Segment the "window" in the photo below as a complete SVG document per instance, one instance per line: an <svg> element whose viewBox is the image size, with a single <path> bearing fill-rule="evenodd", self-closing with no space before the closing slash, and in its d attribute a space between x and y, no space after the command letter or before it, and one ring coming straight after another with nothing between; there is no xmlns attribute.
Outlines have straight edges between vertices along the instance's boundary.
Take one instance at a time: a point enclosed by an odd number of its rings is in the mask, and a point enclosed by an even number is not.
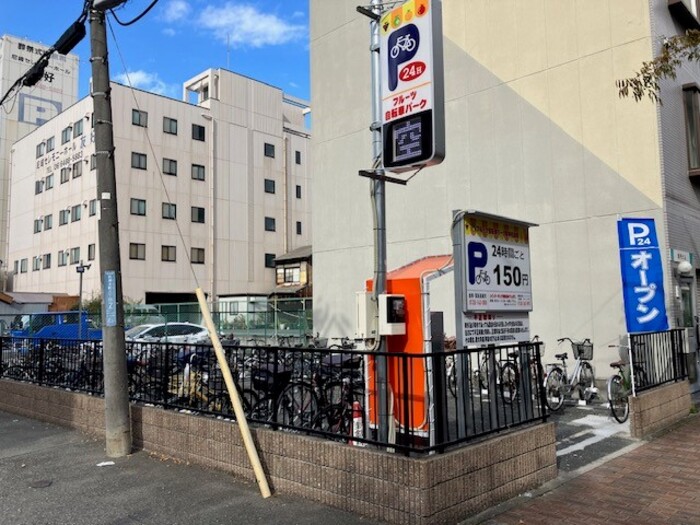
<svg viewBox="0 0 700 525"><path fill-rule="evenodd" d="M164 174L176 176L177 174L177 161L172 159L163 158L163 163L162 170Z"/></svg>
<svg viewBox="0 0 700 525"><path fill-rule="evenodd" d="M163 117L163 132L169 134L177 135L177 120L167 117Z"/></svg>
<svg viewBox="0 0 700 525"><path fill-rule="evenodd" d="M59 214L59 226L67 224L69 222L70 212L69 210L61 210Z"/></svg>
<svg viewBox="0 0 700 525"><path fill-rule="evenodd" d="M145 260L145 253L146 245L137 243L130 243L129 248L129 258L133 260Z"/></svg>
<svg viewBox="0 0 700 525"><path fill-rule="evenodd" d="M76 222L80 220L81 218L81 205L76 205L71 208L71 222Z"/></svg>
<svg viewBox="0 0 700 525"><path fill-rule="evenodd" d="M46 151L47 153L53 151L55 148L55 137L50 137L46 142Z"/></svg>
<svg viewBox="0 0 700 525"><path fill-rule="evenodd" d="M61 137L61 144L65 144L71 140L72 127L68 126L62 130Z"/></svg>
<svg viewBox="0 0 700 525"><path fill-rule="evenodd" d="M265 143L264 146L264 155L267 157L274 158L275 156L275 147L273 144Z"/></svg>
<svg viewBox="0 0 700 525"><path fill-rule="evenodd" d="M60 180L61 184L68 182L70 179L70 168L66 167L61 169L60 174Z"/></svg>
<svg viewBox="0 0 700 525"><path fill-rule="evenodd" d="M202 248L196 248L192 247L191 250L191 264L204 264L205 260L205 250Z"/></svg>
<svg viewBox="0 0 700 525"><path fill-rule="evenodd" d="M28 269L28 259L26 258L20 260L20 272L22 273L26 273Z"/></svg>
<svg viewBox="0 0 700 525"><path fill-rule="evenodd" d="M265 192L267 193L274 194L275 192L275 181L270 179L266 179L264 180L264 184Z"/></svg>
<svg viewBox="0 0 700 525"><path fill-rule="evenodd" d="M95 259L95 244L89 244L88 247L88 252L87 257L88 261L91 261Z"/></svg>
<svg viewBox="0 0 700 525"><path fill-rule="evenodd" d="M302 195L302 189L300 185L296 185L296 197L297 199L301 199Z"/></svg>
<svg viewBox="0 0 700 525"><path fill-rule="evenodd" d="M275 268L275 259L276 255L271 253L266 253L265 256L265 267L268 268Z"/></svg>
<svg viewBox="0 0 700 525"><path fill-rule="evenodd" d="M204 181L205 179L205 169L203 165L193 164L192 165L192 179L197 180Z"/></svg>
<svg viewBox="0 0 700 525"><path fill-rule="evenodd" d="M194 124L192 124L192 136L193 140L204 141L205 139L205 127L200 125Z"/></svg>
<svg viewBox="0 0 700 525"><path fill-rule="evenodd" d="M58 252L58 265L59 267L66 266L68 263L68 252L62 250Z"/></svg>
<svg viewBox="0 0 700 525"><path fill-rule="evenodd" d="M46 146L46 142L42 142L36 145L36 158L39 158L44 155Z"/></svg>
<svg viewBox="0 0 700 525"><path fill-rule="evenodd" d="M83 123L82 119L80 120L75 122L73 126L73 138L77 138L83 134Z"/></svg>
<svg viewBox="0 0 700 525"><path fill-rule="evenodd" d="M82 161L78 161L72 165L72 178L77 178L81 176L82 176L82 172L83 168L82 167L83 163Z"/></svg>
<svg viewBox="0 0 700 525"><path fill-rule="evenodd" d="M79 247L75 247L70 249L70 263L71 265L80 263L80 249Z"/></svg>
<svg viewBox="0 0 700 525"><path fill-rule="evenodd" d="M90 158L90 170L92 171L96 169L96 154L92 154Z"/></svg>
<svg viewBox="0 0 700 525"><path fill-rule="evenodd" d="M17 274L19 271L19 262L20 261L16 260L14 262L14 274Z"/></svg>
<svg viewBox="0 0 700 525"><path fill-rule="evenodd" d="M296 152L295 150L295 162L297 165L301 165L301 152L297 150Z"/></svg>
<svg viewBox="0 0 700 525"><path fill-rule="evenodd" d="M43 269L49 269L51 266L51 255L50 253L48 254L44 254L42 263Z"/></svg>
<svg viewBox="0 0 700 525"><path fill-rule="evenodd" d="M89 216L93 216L96 215L97 211L97 199L93 199L89 201Z"/></svg>
<svg viewBox="0 0 700 525"><path fill-rule="evenodd" d="M276 231L276 222L275 218L269 217L265 217L265 231L273 232Z"/></svg>
<svg viewBox="0 0 700 525"><path fill-rule="evenodd" d="M144 216L146 215L146 201L142 199L131 198L130 203L130 211L131 215L135 215Z"/></svg>
<svg viewBox="0 0 700 525"><path fill-rule="evenodd" d="M302 225L301 221L296 221L296 233L297 235L301 235L302 233Z"/></svg>
<svg viewBox="0 0 700 525"><path fill-rule="evenodd" d="M34 222L34 230L33 230L35 234L41 232L42 230L42 219L35 219Z"/></svg>
<svg viewBox="0 0 700 525"><path fill-rule="evenodd" d="M176 262L176 246L167 246L163 245L161 251L161 260L167 262Z"/></svg>
<svg viewBox="0 0 700 525"><path fill-rule="evenodd" d="M191 207L191 218L192 222L197 223L205 223L205 208L199 207Z"/></svg>
<svg viewBox="0 0 700 525"><path fill-rule="evenodd" d="M54 176L55 175L51 174L46 176L45 181L45 189L48 190L54 187Z"/></svg>
<svg viewBox="0 0 700 525"><path fill-rule="evenodd" d="M131 157L131 166L134 168L143 170L147 169L147 158L146 154L139 153L135 152L132 152Z"/></svg>
<svg viewBox="0 0 700 525"><path fill-rule="evenodd" d="M39 194L43 192L44 182L43 180L37 180L39 181L35 181L35 194Z"/></svg>
<svg viewBox="0 0 700 525"><path fill-rule="evenodd" d="M176 204L171 203L167 203L163 202L162 205L162 218L176 220Z"/></svg>
<svg viewBox="0 0 700 525"><path fill-rule="evenodd" d="M132 124L141 127L147 127L148 116L147 112L134 109L132 109Z"/></svg>
<svg viewBox="0 0 700 525"><path fill-rule="evenodd" d="M276 285L291 284L300 284L301 280L301 269L298 267L277 267L276 272Z"/></svg>
<svg viewBox="0 0 700 525"><path fill-rule="evenodd" d="M44 216L43 221L44 231L46 231L52 229L52 213L48 215Z"/></svg>
<svg viewBox="0 0 700 525"><path fill-rule="evenodd" d="M684 86L683 92L685 115L688 164L690 170L695 170L700 169L700 87L695 84L690 86Z"/></svg>

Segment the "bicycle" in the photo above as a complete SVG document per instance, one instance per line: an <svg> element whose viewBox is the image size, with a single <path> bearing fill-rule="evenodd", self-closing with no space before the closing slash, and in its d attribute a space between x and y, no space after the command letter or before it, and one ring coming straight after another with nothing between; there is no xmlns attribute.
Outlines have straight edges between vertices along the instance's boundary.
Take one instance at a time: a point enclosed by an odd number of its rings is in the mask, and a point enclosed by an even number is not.
<svg viewBox="0 0 700 525"><path fill-rule="evenodd" d="M637 386L643 386L647 384L647 378L646 373L641 363L635 364L633 374L632 368L629 364L629 355L626 347L618 345L609 345L610 348L617 347L619 350L621 359L610 364L611 368L616 368L617 372L610 377L607 382L607 387L608 405L611 411L613 418L619 423L623 423L629 418L629 397L634 391Z"/></svg>
<svg viewBox="0 0 700 525"><path fill-rule="evenodd" d="M391 58L397 58L401 50L409 52L413 50L416 45L416 40L411 37L409 34L398 37L395 44L390 51Z"/></svg>
<svg viewBox="0 0 700 525"><path fill-rule="evenodd" d="M581 341L574 341L567 337L556 340L560 344L564 341L570 341L576 363L571 374L567 374L566 360L569 358L567 353L555 354L555 358L561 361L562 367L557 363L549 365L545 383L546 402L551 411L557 411L562 407L565 397L569 397L576 388L580 400L589 401L596 395L597 391L594 385L594 375L592 367L588 361L593 358L593 343L588 339Z"/></svg>
<svg viewBox="0 0 700 525"><path fill-rule="evenodd" d="M501 396L504 403L509 404L518 397L520 386L520 375L518 361L520 354L520 350L508 353L508 358L500 367L499 380ZM530 396L534 395L536 400L539 390L537 386L543 384L539 382L544 379L544 373L540 361L535 359L529 356L530 388ZM541 339L536 335L532 338L531 343L538 343ZM479 376L480 382L482 379L482 373L480 368ZM488 368L485 373L488 374Z"/></svg>

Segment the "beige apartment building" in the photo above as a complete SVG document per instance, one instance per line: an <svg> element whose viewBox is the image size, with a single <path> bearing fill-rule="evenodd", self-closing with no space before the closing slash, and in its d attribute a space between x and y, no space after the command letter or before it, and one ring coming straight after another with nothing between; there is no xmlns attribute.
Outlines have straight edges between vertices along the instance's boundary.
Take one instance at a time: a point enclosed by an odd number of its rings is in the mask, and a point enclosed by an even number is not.
<svg viewBox="0 0 700 525"><path fill-rule="evenodd" d="M617 349L607 348L626 334L617 228L619 217L654 218L663 259L663 277L669 326L691 326L696 313L698 282L695 272L683 277L677 270L680 261L688 258L695 269L700 251L700 144L699 123L700 69L696 63L682 65L675 80L664 81L661 96L664 104L620 98L614 81L630 76L658 53L665 36L680 34L687 28L700 28L696 2L689 0L499 1L489 0L443 0L446 154L443 164L423 170L405 186L387 184L388 269L393 269L425 256L452 253L451 228L452 210L475 210L537 224L529 233L534 308L530 315L530 331L546 342L549 359L557 351L556 338L567 336L576 339L590 338L596 345L597 376L607 375L607 363L616 359ZM314 323L320 333L335 336L353 333L356 293L373 274L373 228L368 179L358 176L358 170L371 168L369 21L351 0L310 0L314 170L324 175L314 182ZM447 331L455 332L448 288L443 301Z"/></svg>
<svg viewBox="0 0 700 525"><path fill-rule="evenodd" d="M286 96L280 89L222 69L210 69L184 83L182 101L112 83L112 90L120 245L124 296L131 300L151 303L192 301L197 286L213 297L268 294L275 288L275 258L311 242L309 133L304 124L308 103ZM84 295L100 294L97 229L99 212L91 97L87 97L67 108L14 144L11 159L11 179L9 257L14 275L14 289L28 292L50 290L78 294L79 285L78 265L91 265L83 274Z"/></svg>

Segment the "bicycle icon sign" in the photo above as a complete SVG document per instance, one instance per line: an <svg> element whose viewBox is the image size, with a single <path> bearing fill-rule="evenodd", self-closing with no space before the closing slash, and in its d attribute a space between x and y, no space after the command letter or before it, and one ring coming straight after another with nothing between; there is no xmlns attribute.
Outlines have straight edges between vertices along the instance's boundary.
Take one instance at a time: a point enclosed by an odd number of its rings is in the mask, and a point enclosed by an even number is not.
<svg viewBox="0 0 700 525"><path fill-rule="evenodd" d="M391 49L390 54L391 58L396 59L398 56L400 51L410 52L413 51L417 44L417 41L408 34L400 36L396 39L396 43L394 45Z"/></svg>

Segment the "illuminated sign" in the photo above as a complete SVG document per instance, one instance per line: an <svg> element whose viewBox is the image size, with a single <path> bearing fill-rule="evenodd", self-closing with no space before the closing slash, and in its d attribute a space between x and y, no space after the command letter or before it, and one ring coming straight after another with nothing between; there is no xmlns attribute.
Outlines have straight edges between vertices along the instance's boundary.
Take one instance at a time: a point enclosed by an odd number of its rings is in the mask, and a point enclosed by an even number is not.
<svg viewBox="0 0 700 525"><path fill-rule="evenodd" d="M409 0L381 16L380 25L380 50L382 73L382 113L384 166L388 171L400 172L440 163L444 157L444 103L441 0Z"/></svg>

